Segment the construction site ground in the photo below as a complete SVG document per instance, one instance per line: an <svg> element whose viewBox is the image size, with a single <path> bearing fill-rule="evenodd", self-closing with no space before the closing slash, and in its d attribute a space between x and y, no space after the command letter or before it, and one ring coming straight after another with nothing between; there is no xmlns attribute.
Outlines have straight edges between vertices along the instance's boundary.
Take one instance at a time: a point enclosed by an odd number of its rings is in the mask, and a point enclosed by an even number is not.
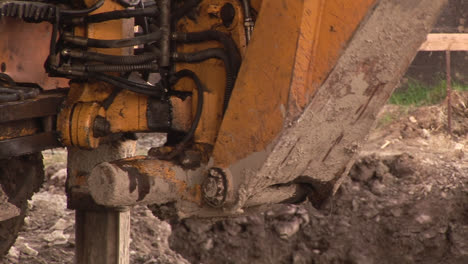
<svg viewBox="0 0 468 264"><path fill-rule="evenodd" d="M361 151L351 171L334 197L319 208L314 208L308 202L298 205L277 205L262 213L219 221L189 219L170 223L157 219L147 207L140 206L132 209L132 220L131 263L202 263L207 264L236 263L317 263L354 264L383 263L468 263L468 155L464 155L468 148L468 97L466 93L455 93L453 101L453 137L447 133L447 109L445 104L415 108L387 105L380 114L375 127ZM44 152L48 180L30 202L29 215L16 243L7 256L5 263L72 263L74 252L74 212L66 209L66 198L63 187L66 176L66 150L61 149ZM160 144L163 137L158 135L151 137L146 136L138 142L140 155L151 145Z"/></svg>

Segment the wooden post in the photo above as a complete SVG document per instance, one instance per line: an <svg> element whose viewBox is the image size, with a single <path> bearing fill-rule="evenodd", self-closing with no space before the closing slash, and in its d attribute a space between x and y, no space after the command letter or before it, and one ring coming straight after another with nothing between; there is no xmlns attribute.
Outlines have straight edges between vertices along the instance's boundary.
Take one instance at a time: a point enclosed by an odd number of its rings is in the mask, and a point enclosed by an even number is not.
<svg viewBox="0 0 468 264"><path fill-rule="evenodd" d="M75 264L129 264L130 219L130 212L123 210L98 210L85 206L71 207L75 209L75 233L76 237L75 246ZM67 184L69 204L76 205L81 205L81 203L74 203L75 195L88 189L86 181L86 177L97 164L129 157L133 156L135 148L136 141L128 140L123 142L117 141L112 141L112 143L102 144L96 149L91 151L87 150L82 150L72 147L68 148L68 173Z"/></svg>
<svg viewBox="0 0 468 264"><path fill-rule="evenodd" d="M446 50L446 78L447 102L448 130L449 135L452 136L452 118L451 99L452 86L451 83L451 54L450 50Z"/></svg>
<svg viewBox="0 0 468 264"><path fill-rule="evenodd" d="M75 215L76 223L75 230L76 238L75 263L80 264L129 264L130 220L130 211L121 212L117 211L89 211L77 210Z"/></svg>
<svg viewBox="0 0 468 264"><path fill-rule="evenodd" d="M452 136L452 115L451 96L452 92L451 73L451 51L468 51L468 34L464 33L457 33L441 34L429 34L426 41L420 46L420 51L446 51L446 78L447 84L446 88L447 94L447 129L450 136Z"/></svg>

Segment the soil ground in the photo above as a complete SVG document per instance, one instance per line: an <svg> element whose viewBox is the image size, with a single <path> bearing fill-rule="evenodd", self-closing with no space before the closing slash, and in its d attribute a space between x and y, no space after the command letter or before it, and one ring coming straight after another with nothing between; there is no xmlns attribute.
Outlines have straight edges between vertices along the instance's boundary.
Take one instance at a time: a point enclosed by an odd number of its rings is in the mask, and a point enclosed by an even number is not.
<svg viewBox="0 0 468 264"><path fill-rule="evenodd" d="M388 106L381 112L376 127L370 135L350 173L335 196L321 208L314 208L308 202L298 205L276 205L266 212L220 221L189 219L169 224L156 218L145 206L132 208L132 220L131 263L306 263L392 263L468 263L468 157L464 154L468 147L467 94L456 93L454 101L453 136L447 134L445 105L416 108L407 108ZM74 212L66 209L66 198L63 192L66 161L64 149L45 152L48 180L41 191L33 197L24 229L4 263L72 263L74 247ZM160 143L161 136L140 140L140 153L146 147Z"/></svg>

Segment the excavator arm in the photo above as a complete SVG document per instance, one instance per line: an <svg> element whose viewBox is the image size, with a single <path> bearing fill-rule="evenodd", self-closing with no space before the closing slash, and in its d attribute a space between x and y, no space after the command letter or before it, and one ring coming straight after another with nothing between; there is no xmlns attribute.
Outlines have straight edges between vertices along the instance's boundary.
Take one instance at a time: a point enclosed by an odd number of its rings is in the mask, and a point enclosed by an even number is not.
<svg viewBox="0 0 468 264"><path fill-rule="evenodd" d="M140 204L171 205L180 217L220 217L240 214L274 203L297 203L308 199L317 206L335 192L372 125L380 108L385 104L436 20L446 0L293 0L198 0L116 1L102 0L70 1L65 3L0 0L0 61L2 68L0 79L0 158L4 159L59 146L69 147L67 191L70 208L82 210L93 208L119 208ZM127 138L137 132L167 132L167 144L150 149L148 155L133 157L130 152L115 154L111 142L117 138Z"/></svg>

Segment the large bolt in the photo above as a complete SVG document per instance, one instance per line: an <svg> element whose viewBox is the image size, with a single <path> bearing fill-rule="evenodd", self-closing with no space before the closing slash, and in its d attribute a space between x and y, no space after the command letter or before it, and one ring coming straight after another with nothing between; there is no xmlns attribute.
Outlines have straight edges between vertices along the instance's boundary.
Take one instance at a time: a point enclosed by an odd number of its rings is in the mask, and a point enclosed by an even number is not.
<svg viewBox="0 0 468 264"><path fill-rule="evenodd" d="M202 194L205 202L209 205L213 207L220 207L224 205L226 201L227 193L227 178L225 174L222 169L218 168L212 168L208 170L208 175L204 181L202 185Z"/></svg>

